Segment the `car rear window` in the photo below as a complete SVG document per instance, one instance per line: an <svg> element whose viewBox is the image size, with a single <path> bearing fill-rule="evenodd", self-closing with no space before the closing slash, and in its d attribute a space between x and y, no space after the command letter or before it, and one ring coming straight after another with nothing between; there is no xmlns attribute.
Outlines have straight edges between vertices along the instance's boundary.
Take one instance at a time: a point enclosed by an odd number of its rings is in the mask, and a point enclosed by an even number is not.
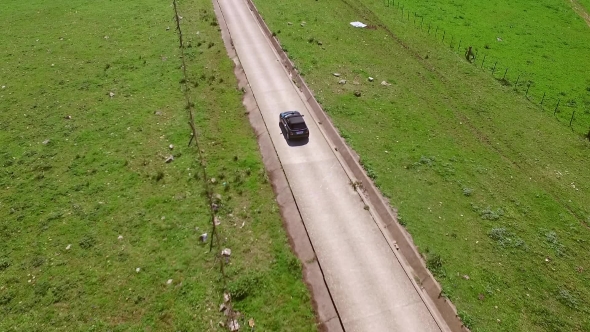
<svg viewBox="0 0 590 332"><path fill-rule="evenodd" d="M305 123L303 122L299 123L291 123L291 128L294 129L303 129L307 128Z"/></svg>

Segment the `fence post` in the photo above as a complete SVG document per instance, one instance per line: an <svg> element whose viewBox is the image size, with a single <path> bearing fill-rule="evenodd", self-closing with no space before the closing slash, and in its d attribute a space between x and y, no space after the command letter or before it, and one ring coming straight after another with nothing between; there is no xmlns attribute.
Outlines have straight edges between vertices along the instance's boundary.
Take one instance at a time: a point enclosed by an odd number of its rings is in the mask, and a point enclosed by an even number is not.
<svg viewBox="0 0 590 332"><path fill-rule="evenodd" d="M430 34L431 25L429 22L428 29L428 34Z"/></svg>
<svg viewBox="0 0 590 332"><path fill-rule="evenodd" d="M497 61L496 61L492 70L492 76L495 72L496 66L497 65Z"/></svg>
<svg viewBox="0 0 590 332"><path fill-rule="evenodd" d="M486 57L487 57L487 54L485 54L483 59L482 62L481 68L483 69Z"/></svg>
<svg viewBox="0 0 590 332"><path fill-rule="evenodd" d="M572 113L572 115L569 123L570 129L572 126L572 122L574 118L575 113L575 109Z"/></svg>
<svg viewBox="0 0 590 332"><path fill-rule="evenodd" d="M503 76L502 80L505 80L506 75L509 68L506 68L505 72Z"/></svg>
<svg viewBox="0 0 590 332"><path fill-rule="evenodd" d="M458 46L458 51L460 51L460 48L462 40L460 39Z"/></svg>
<svg viewBox="0 0 590 332"><path fill-rule="evenodd" d="M545 91L542 98L542 99L540 103L540 105L543 105L544 100L546 95Z"/></svg>
<svg viewBox="0 0 590 332"><path fill-rule="evenodd" d="M558 109L558 107L560 103L560 99L558 99L558 101L554 111L553 115L555 115Z"/></svg>
<svg viewBox="0 0 590 332"><path fill-rule="evenodd" d="M519 81L519 79L521 75L522 74L519 74L516 81L515 86L515 90L517 90L517 85Z"/></svg>
<svg viewBox="0 0 590 332"><path fill-rule="evenodd" d="M424 18L422 15L421 22L421 24L420 27L422 31L422 27Z"/></svg>
<svg viewBox="0 0 590 332"><path fill-rule="evenodd" d="M525 92L525 97L528 97L528 93L531 85L530 81L527 87L526 94Z"/></svg>
<svg viewBox="0 0 590 332"><path fill-rule="evenodd" d="M443 34L442 41L444 44L444 40L446 35L446 31L443 30Z"/></svg>

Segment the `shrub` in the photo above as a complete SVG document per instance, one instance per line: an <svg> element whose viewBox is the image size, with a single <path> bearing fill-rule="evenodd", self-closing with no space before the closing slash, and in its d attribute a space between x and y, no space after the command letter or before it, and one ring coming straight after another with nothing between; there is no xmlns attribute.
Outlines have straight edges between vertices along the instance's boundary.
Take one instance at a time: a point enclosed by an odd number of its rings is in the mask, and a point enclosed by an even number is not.
<svg viewBox="0 0 590 332"><path fill-rule="evenodd" d="M254 294L256 288L261 286L260 283L262 279L260 273L249 273L241 276L236 280L232 282L228 285L228 289L233 299L238 301L243 299L250 295Z"/></svg>
<svg viewBox="0 0 590 332"><path fill-rule="evenodd" d="M434 276L438 278L442 278L446 277L446 273L443 267L443 262L441 256L438 254L433 254L427 254L426 267L431 271Z"/></svg>
<svg viewBox="0 0 590 332"><path fill-rule="evenodd" d="M470 188L463 188L463 195L468 197L471 196L474 190Z"/></svg>

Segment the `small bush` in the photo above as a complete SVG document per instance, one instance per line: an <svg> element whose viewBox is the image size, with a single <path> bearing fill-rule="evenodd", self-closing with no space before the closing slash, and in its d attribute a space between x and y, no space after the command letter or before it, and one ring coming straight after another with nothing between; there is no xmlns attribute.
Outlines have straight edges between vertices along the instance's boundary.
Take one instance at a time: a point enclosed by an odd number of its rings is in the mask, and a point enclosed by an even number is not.
<svg viewBox="0 0 590 332"><path fill-rule="evenodd" d="M420 160L419 161L420 164L425 165L432 166L433 162L434 164L435 159L436 158L432 157L421 156Z"/></svg>
<svg viewBox="0 0 590 332"><path fill-rule="evenodd" d="M562 256L563 255L565 250L565 246L560 243L557 235L554 231L550 231L550 232L545 233L545 241L551 249L555 250L556 254L560 256Z"/></svg>
<svg viewBox="0 0 590 332"><path fill-rule="evenodd" d="M405 218L401 218L403 217L400 215L398 215L397 220L399 224L405 227L407 226L407 222Z"/></svg>
<svg viewBox="0 0 590 332"><path fill-rule="evenodd" d="M161 171L159 171L154 175L151 177L157 182L161 181L164 177L164 173Z"/></svg>
<svg viewBox="0 0 590 332"><path fill-rule="evenodd" d="M577 309L578 305L578 299L566 289L560 289L558 293L557 298L561 303L573 309Z"/></svg>
<svg viewBox="0 0 590 332"><path fill-rule="evenodd" d="M7 258L0 258L0 271L3 271L9 268L11 264Z"/></svg>
<svg viewBox="0 0 590 332"><path fill-rule="evenodd" d="M443 262L441 256L438 254L431 253L433 254L427 254L426 265L433 275L438 278L442 278L446 277L446 273L443 267Z"/></svg>
<svg viewBox="0 0 590 332"><path fill-rule="evenodd" d="M474 322L473 318L469 314L464 311L460 311L459 310L458 315L462 322L465 326L466 327L470 329L472 328Z"/></svg>
<svg viewBox="0 0 590 332"><path fill-rule="evenodd" d="M237 301L241 300L245 298L249 295L254 294L257 288L261 287L260 282L261 284L262 279L260 273L249 273L251 274L242 275L236 280L232 282L228 285L228 289L233 299Z"/></svg>
<svg viewBox="0 0 590 332"><path fill-rule="evenodd" d="M493 210L489 207L486 208L479 211L480 217L485 220L492 220L492 221L500 219L500 218L504 213L502 209L500 208L496 209L495 211Z"/></svg>
<svg viewBox="0 0 590 332"><path fill-rule="evenodd" d="M88 249L92 247L96 244L96 240L92 237L90 236L86 236L82 238L79 243L80 247L84 249Z"/></svg>
<svg viewBox="0 0 590 332"><path fill-rule="evenodd" d="M37 256L32 259L31 264L34 268L37 268L41 266L45 263L45 258L41 256Z"/></svg>
<svg viewBox="0 0 590 332"><path fill-rule="evenodd" d="M501 247L508 248L508 247L515 248L521 248L526 249L526 243L521 238L517 237L512 233L502 227L500 228L494 228L487 234L491 239L496 241Z"/></svg>

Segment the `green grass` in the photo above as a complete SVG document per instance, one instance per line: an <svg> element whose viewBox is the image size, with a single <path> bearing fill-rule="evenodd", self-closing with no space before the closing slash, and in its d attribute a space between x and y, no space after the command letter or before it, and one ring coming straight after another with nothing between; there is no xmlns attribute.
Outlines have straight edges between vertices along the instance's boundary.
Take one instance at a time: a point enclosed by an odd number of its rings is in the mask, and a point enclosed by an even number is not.
<svg viewBox="0 0 590 332"><path fill-rule="evenodd" d="M1 331L125 331L129 330L176 331L225 330L217 324L226 318L218 311L224 289L218 262L207 244L199 244L199 235L212 230L196 148L187 146L190 133L182 88L178 43L170 2L150 1L139 3L116 1L93 3L60 0L49 3L37 1L3 3L0 19L3 23L0 57L0 186L0 325ZM226 56L210 3L204 0L180 5L187 44L187 60L197 123L209 176L216 179L213 190L220 195L221 246L233 249L227 270L229 288L242 296L234 301L235 309L242 313L241 324L253 317L259 330L302 331L315 330L315 320L307 288L301 280L301 268L291 251L261 160L254 135L245 116L231 61ZM170 163L163 162L170 153L176 158Z"/></svg>
<svg viewBox="0 0 590 332"><path fill-rule="evenodd" d="M590 175L586 172L590 143L554 119L549 111L542 109L509 86L502 85L487 72L466 62L462 56L405 21L382 18L387 12L371 2L327 1L275 1L257 0L256 4L267 22L347 141L360 155L364 166L393 205L443 287L444 294L454 302L465 322L475 331L586 331L590 329L590 266L586 258L590 245ZM357 20L379 27L375 29L354 29L348 23ZM338 84L339 79L347 79L345 86ZM355 91L361 91L361 97L354 97Z"/></svg>
<svg viewBox="0 0 590 332"><path fill-rule="evenodd" d="M590 78L584 69L590 67L590 28L583 18L573 10L570 1L492 1L477 3L470 1L459 1L449 2L439 1L429 2L409 0L400 2L395 1L396 6L385 7L386 2L375 0L363 2L385 22L401 19L401 12L398 6L405 7L405 11L410 13L409 21L415 30L422 28L426 34L431 25L430 37L442 43L443 34L445 34L444 44L453 48L458 54L463 55L467 46L472 46L478 56L475 62L477 66L490 72L496 64L495 77L502 79L506 71L505 82L524 94L530 83L529 96L534 103L540 103L546 93L543 104L553 112L559 99L558 116L563 123L569 124L573 111L576 112L574 122L577 131L586 134L590 128ZM413 15L417 15L416 23Z"/></svg>

